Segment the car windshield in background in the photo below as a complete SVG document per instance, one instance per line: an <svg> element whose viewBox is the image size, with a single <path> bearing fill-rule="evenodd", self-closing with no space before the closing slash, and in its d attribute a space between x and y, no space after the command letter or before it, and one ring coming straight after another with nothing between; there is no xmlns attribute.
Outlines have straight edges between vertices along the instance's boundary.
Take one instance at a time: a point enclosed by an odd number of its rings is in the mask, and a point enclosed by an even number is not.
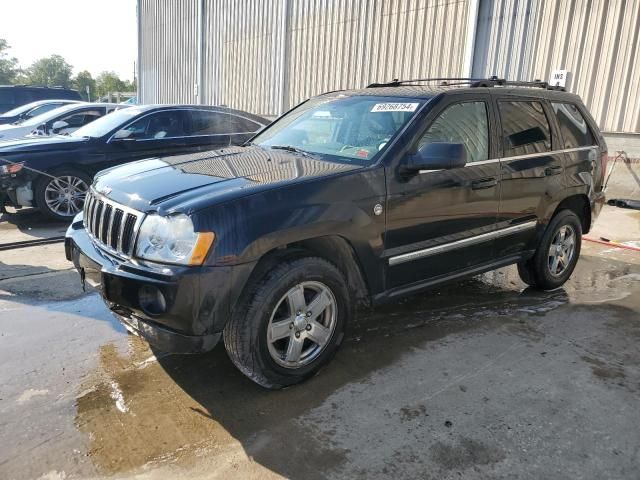
<svg viewBox="0 0 640 480"><path fill-rule="evenodd" d="M77 108L78 104L67 104L69 105L60 106L52 110L45 112L33 117L26 120L19 125L23 126L32 126L36 127L42 124L47 122L53 118L66 112Z"/></svg>
<svg viewBox="0 0 640 480"><path fill-rule="evenodd" d="M425 101L425 98L417 99L390 97L337 95L337 96L315 98L301 105L255 138L252 143L265 147L305 152L319 155L326 159L368 165L374 163L393 137L407 124Z"/></svg>
<svg viewBox="0 0 640 480"><path fill-rule="evenodd" d="M83 138L83 137L98 138L104 136L113 130L121 126L128 121L140 114L143 110L139 108L124 108L110 113L94 121L70 134L69 136Z"/></svg>

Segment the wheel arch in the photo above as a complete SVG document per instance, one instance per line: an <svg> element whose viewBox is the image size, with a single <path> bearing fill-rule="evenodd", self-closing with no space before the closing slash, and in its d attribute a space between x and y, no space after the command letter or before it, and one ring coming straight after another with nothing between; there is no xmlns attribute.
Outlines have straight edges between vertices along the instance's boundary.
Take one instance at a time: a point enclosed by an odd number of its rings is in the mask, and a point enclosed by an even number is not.
<svg viewBox="0 0 640 480"><path fill-rule="evenodd" d="M588 233L591 227L591 210L589 198L586 194L576 194L565 198L558 204L550 218L553 218L559 211L566 209L573 211L577 215L581 222L583 233Z"/></svg>
<svg viewBox="0 0 640 480"><path fill-rule="evenodd" d="M371 292L362 267L354 248L348 240L338 235L328 235L296 241L273 248L262 255L251 273L249 279L243 289L243 294L251 285L282 260L308 256L317 256L330 262L344 275L348 285L352 288L355 294L356 305L365 307L371 305Z"/></svg>

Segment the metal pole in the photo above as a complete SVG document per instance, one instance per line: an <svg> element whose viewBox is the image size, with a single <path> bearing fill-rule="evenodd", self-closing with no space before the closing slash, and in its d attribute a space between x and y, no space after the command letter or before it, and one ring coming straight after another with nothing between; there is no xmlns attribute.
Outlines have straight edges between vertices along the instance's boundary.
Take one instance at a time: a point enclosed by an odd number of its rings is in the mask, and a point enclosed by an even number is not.
<svg viewBox="0 0 640 480"><path fill-rule="evenodd" d="M197 19L197 56L196 87L195 86L196 93L196 104L204 104L204 83L203 79L204 73L204 68L203 64L204 58L203 52L204 44L204 0L198 0Z"/></svg>
<svg viewBox="0 0 640 480"><path fill-rule="evenodd" d="M137 57L137 64L136 66L138 71L137 78L137 103L141 103L142 93L141 61L142 55L142 33L141 4L141 0L137 0L136 10L137 16L137 37L138 42Z"/></svg>
<svg viewBox="0 0 640 480"><path fill-rule="evenodd" d="M288 103L286 98L288 91L286 84L288 80L287 70L288 66L288 41L287 36L288 14L288 0L282 0L282 13L280 21L280 40L279 44L280 54L280 63L278 85L278 116L282 115L288 108Z"/></svg>
<svg viewBox="0 0 640 480"><path fill-rule="evenodd" d="M476 35L479 13L479 8L480 0L468 0L468 10L466 34L465 58L463 68L462 77L473 78L473 69Z"/></svg>

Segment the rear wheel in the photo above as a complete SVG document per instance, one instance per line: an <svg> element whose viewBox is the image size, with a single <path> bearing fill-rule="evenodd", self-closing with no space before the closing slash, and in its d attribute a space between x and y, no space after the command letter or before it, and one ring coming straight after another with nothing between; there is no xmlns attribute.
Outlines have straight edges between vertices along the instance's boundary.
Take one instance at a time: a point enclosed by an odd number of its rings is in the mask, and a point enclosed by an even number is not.
<svg viewBox="0 0 640 480"><path fill-rule="evenodd" d="M535 254L529 261L518 263L518 271L522 280L531 286L545 290L550 290L559 287L565 283L571 275L577 263L580 254L582 231L580 220L572 210L561 210L553 218L548 226Z"/></svg>
<svg viewBox="0 0 640 480"><path fill-rule="evenodd" d="M275 389L298 383L312 376L333 357L342 340L346 323L351 311L346 283L343 276L335 266L323 259L315 257L305 257L283 262L267 272L240 301L224 331L224 343L230 358L237 367L252 380L264 387Z"/></svg>
<svg viewBox="0 0 640 480"><path fill-rule="evenodd" d="M36 203L41 212L50 218L57 220L71 221L76 214L82 211L84 205L85 197L91 183L91 177L83 172L75 169L66 169L53 172L50 176L43 176L35 183L35 197Z"/></svg>

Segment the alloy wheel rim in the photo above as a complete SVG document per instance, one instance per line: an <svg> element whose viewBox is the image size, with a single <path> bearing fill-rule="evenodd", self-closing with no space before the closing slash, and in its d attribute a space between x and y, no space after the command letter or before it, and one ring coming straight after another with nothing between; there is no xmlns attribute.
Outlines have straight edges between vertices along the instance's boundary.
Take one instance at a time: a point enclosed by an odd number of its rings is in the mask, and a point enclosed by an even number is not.
<svg viewBox="0 0 640 480"><path fill-rule="evenodd" d="M45 189L45 201L49 209L56 214L61 216L68 217L74 216L82 210L88 188L88 185L79 177L66 175L66 176L57 177L49 182Z"/></svg>
<svg viewBox="0 0 640 480"><path fill-rule="evenodd" d="M277 303L271 315L267 329L267 340L269 352L273 360L278 364L286 368L300 368L316 360L331 340L337 324L337 303L335 297L329 288L320 282L310 281L297 284L284 294Z"/></svg>
<svg viewBox="0 0 640 480"><path fill-rule="evenodd" d="M568 225L563 225L555 235L549 248L548 261L548 265L551 275L557 277L563 274L572 262L575 251L576 235L574 229Z"/></svg>

